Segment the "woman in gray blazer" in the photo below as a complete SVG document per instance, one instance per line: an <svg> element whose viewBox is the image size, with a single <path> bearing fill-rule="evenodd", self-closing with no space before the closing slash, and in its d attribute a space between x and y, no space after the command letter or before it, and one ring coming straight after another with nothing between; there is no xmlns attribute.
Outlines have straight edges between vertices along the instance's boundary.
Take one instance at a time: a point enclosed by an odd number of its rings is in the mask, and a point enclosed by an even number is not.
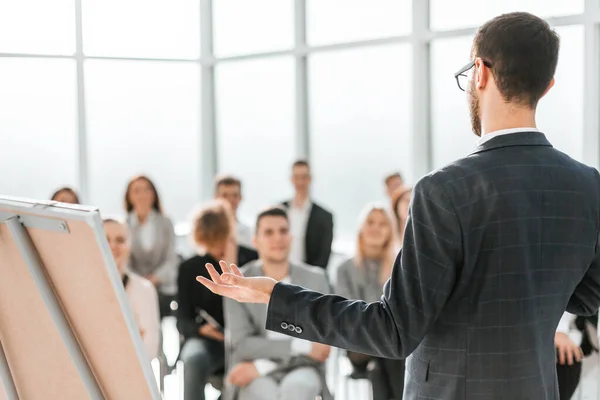
<svg viewBox="0 0 600 400"><path fill-rule="evenodd" d="M369 205L363 212L357 239L356 254L338 267L335 289L338 294L347 298L360 299L369 302L375 302L381 298L384 284L390 276L395 255L393 226L391 218L384 205ZM372 384L374 400L402 399L404 376L404 360L392 360L373 357L357 353L348 352L348 356L355 370L354 375L358 377L367 373Z"/></svg>
<svg viewBox="0 0 600 400"><path fill-rule="evenodd" d="M176 281L179 258L175 251L175 237L173 225L170 219L163 213L159 196L155 186L147 176L137 176L129 181L125 195L125 208L127 212L127 221L131 234L131 252L130 267L132 271L144 277L152 282L158 290L161 318L170 314L170 303L175 299L177 288Z"/></svg>

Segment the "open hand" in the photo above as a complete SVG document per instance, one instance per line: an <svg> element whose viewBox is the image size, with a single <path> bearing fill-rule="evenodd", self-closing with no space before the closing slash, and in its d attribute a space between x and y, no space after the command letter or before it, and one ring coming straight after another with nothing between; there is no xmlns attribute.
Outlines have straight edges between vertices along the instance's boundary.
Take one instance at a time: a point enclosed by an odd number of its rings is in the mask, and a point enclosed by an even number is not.
<svg viewBox="0 0 600 400"><path fill-rule="evenodd" d="M571 340L566 334L559 332L555 333L555 346L557 350L559 360L559 364L563 365L565 364L572 365L576 362L580 362L583 357L583 353L580 347Z"/></svg>
<svg viewBox="0 0 600 400"><path fill-rule="evenodd" d="M222 260L219 263L223 274L221 275L217 272L212 264L209 263L205 264L212 281L202 276L198 276L197 280L214 293L226 297L245 303L261 303L268 304L274 287L277 281L268 277L244 277L235 264L229 264Z"/></svg>

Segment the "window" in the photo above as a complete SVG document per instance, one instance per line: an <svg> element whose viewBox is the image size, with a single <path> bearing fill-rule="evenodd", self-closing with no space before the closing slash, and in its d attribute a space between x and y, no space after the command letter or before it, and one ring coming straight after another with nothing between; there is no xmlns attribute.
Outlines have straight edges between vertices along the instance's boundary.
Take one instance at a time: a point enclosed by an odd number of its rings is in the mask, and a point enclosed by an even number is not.
<svg viewBox="0 0 600 400"><path fill-rule="evenodd" d="M580 14L584 12L584 0L571 0L567 1L551 0L515 0L489 1L484 4L476 0L430 0L431 20L431 27L435 30L448 30L479 26L488 20L504 13L516 11L524 11L532 13L543 18L554 17L576 14Z"/></svg>
<svg viewBox="0 0 600 400"><path fill-rule="evenodd" d="M384 176L393 171L401 171L409 180L411 176L411 51L410 45L388 45L371 48L316 54L310 58L310 75L311 157L313 173L313 191L316 202L321 202L334 213L337 240L354 240L359 214L365 205L373 201L385 201Z"/></svg>
<svg viewBox="0 0 600 400"><path fill-rule="evenodd" d="M200 13L198 0L171 0L167 1L155 0L83 0L83 17L84 51L86 55L121 57L174 58L198 58L200 53L200 30L199 25Z"/></svg>
<svg viewBox="0 0 600 400"><path fill-rule="evenodd" d="M45 54L72 55L75 51L75 17L74 0L11 0L0 2L0 52L13 53Z"/></svg>
<svg viewBox="0 0 600 400"><path fill-rule="evenodd" d="M318 45L388 37L409 34L412 30L412 0L372 0L368 1L360 0L307 0L307 30L308 42L312 45Z"/></svg>
<svg viewBox="0 0 600 400"><path fill-rule="evenodd" d="M459 90L453 75L457 70L469 61L472 37L461 37L457 38L436 40L431 45L431 112L433 160L433 164L436 168L446 164L469 153L475 146L477 137L472 133L469 117L467 94Z"/></svg>
<svg viewBox="0 0 600 400"><path fill-rule="evenodd" d="M76 76L74 60L2 58L0 63L0 147L3 151L0 160L0 193L13 196L46 199L59 187L67 185L77 188L77 147Z"/></svg>
<svg viewBox="0 0 600 400"><path fill-rule="evenodd" d="M583 159L583 145L584 72L584 26L569 26L557 28L557 32L561 37L561 47L558 66L555 76L555 85L539 103L537 114L538 127L544 132L554 147L568 154L579 161Z"/></svg>
<svg viewBox="0 0 600 400"><path fill-rule="evenodd" d="M214 24L214 38L215 52L217 56L227 56L252 53L291 49L294 42L294 18L293 13L294 9L293 0L219 0L213 2Z"/></svg>
<svg viewBox="0 0 600 400"><path fill-rule="evenodd" d="M216 82L219 172L234 174L241 178L243 185L243 199L239 212L243 222L252 223L257 213L265 207L279 203L291 192L289 180L291 165L294 160L294 92L294 60L287 57L227 63L219 65L216 71Z"/></svg>
<svg viewBox="0 0 600 400"><path fill-rule="evenodd" d="M466 94L459 90L453 77L453 73L468 61L472 37L435 40L432 44L431 53L433 156L434 167L439 167L466 155L475 147L477 138L472 132L469 120L469 114ZM581 159L583 154L583 40L583 26L561 27L555 29L561 37L561 47L555 85L538 105L537 120L538 128L543 131L556 148L577 159Z"/></svg>
<svg viewBox="0 0 600 400"><path fill-rule="evenodd" d="M142 173L148 175L158 187L166 213L176 221L186 220L200 195L199 150L199 71L197 65L189 63L91 60L85 63L87 97L89 174L91 199L105 213L123 213L123 198L127 181L134 175Z"/></svg>

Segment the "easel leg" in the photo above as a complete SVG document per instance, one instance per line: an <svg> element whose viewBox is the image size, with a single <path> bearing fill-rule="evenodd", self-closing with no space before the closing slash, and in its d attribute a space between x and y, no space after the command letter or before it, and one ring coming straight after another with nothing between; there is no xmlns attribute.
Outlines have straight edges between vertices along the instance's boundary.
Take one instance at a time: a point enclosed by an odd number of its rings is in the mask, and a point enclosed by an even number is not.
<svg viewBox="0 0 600 400"><path fill-rule="evenodd" d="M18 396L10 370L10 369L2 346L0 342L0 377L6 393L8 400L19 400Z"/></svg>
<svg viewBox="0 0 600 400"><path fill-rule="evenodd" d="M73 361L88 392L91 400L103 400L105 399L99 386L83 353L59 302L49 282L42 266L40 258L27 232L16 217L7 220L6 223L20 252L23 259L27 263L28 270L34 281L40 294L61 337L70 356Z"/></svg>

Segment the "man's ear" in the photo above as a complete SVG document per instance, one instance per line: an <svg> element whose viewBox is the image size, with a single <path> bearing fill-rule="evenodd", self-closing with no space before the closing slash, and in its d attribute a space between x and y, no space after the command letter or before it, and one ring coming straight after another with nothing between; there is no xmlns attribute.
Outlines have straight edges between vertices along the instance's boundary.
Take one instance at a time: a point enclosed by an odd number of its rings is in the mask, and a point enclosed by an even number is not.
<svg viewBox="0 0 600 400"><path fill-rule="evenodd" d="M489 68L485 65L482 59L478 57L476 60L476 67L474 72L475 76L472 78L475 79L475 88L481 89L485 87L487 83L490 78L491 72Z"/></svg>

